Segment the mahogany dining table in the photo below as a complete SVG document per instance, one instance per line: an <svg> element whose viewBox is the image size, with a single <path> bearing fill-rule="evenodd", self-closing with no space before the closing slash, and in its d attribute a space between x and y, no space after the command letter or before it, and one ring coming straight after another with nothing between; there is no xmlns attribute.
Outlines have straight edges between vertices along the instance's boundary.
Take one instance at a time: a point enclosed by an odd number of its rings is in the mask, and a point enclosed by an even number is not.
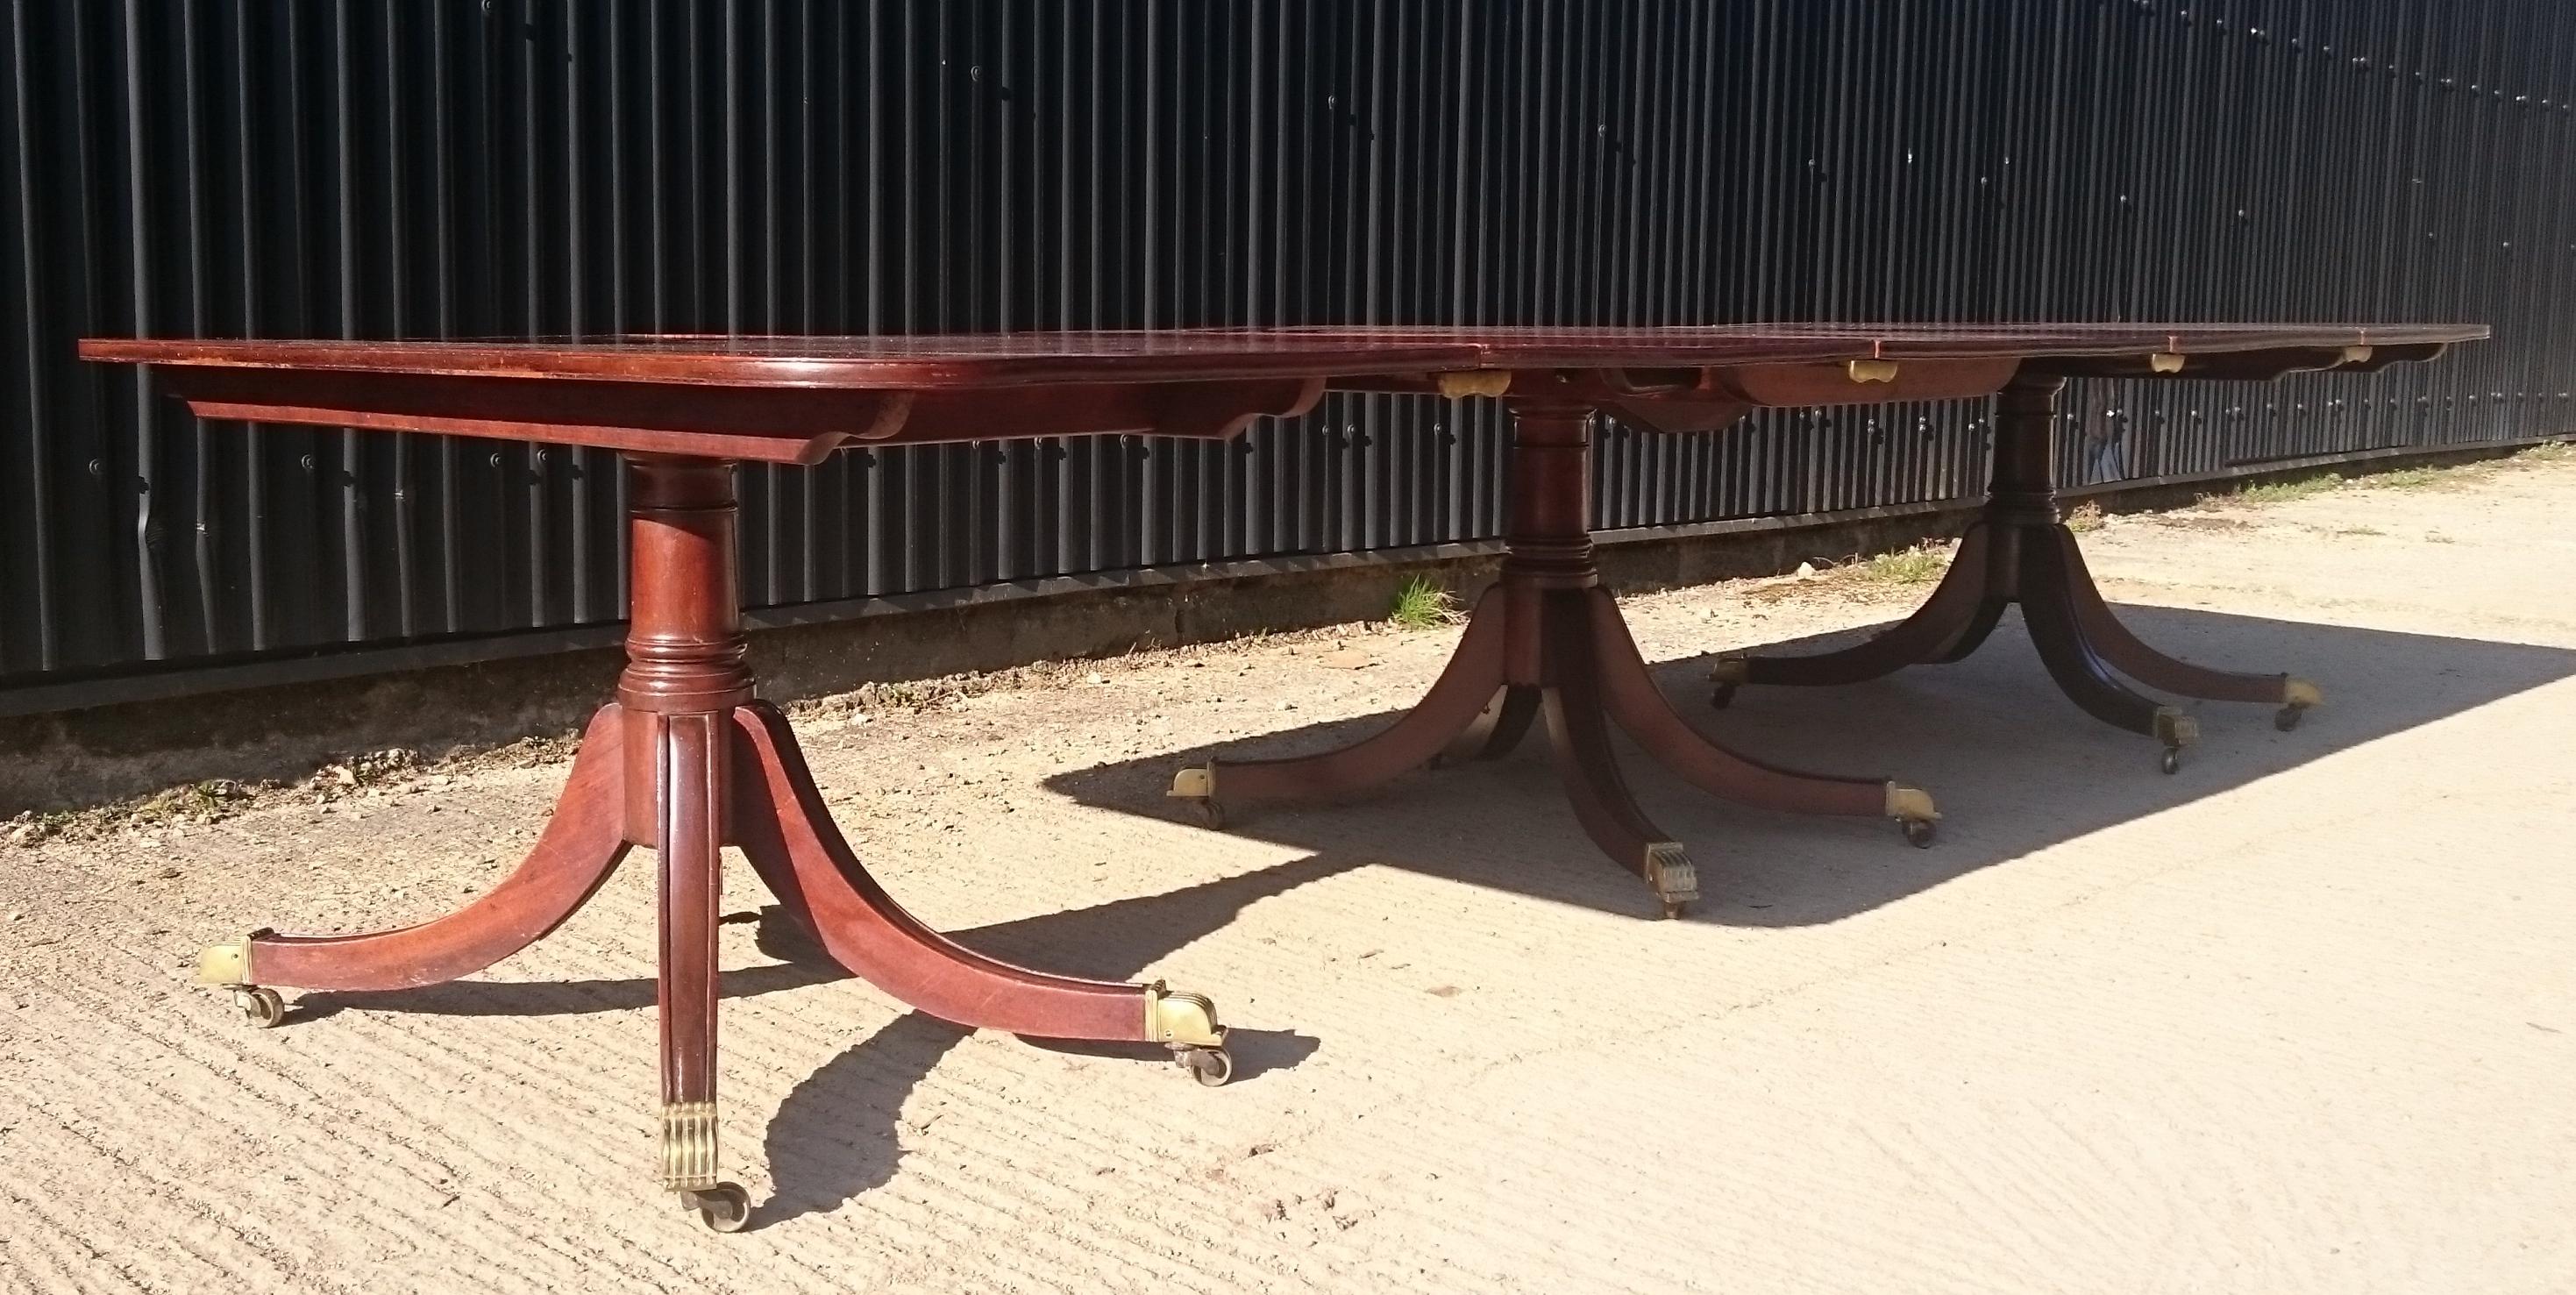
<svg viewBox="0 0 2576 1295"><path fill-rule="evenodd" d="M718 897L722 847L737 846L792 920L834 960L914 1009L963 1025L1052 1039L1160 1044L1211 1086L1231 1074L1225 1028L1205 995L1050 975L978 955L914 919L874 880L835 828L784 717L755 691L739 615L735 465L814 464L843 447L1115 433L1226 439L1260 418L1301 415L1328 389L1500 399L1512 414L1510 505L1500 580L1478 600L1453 659L1417 705L1374 736L1318 756L1210 763L1181 771L1171 790L1214 823L1255 802L1353 793L1434 761L1499 756L1541 717L1577 821L1604 853L1645 880L1668 915L1698 898L1692 863L1627 792L1609 741L1613 722L1651 756L1708 793L1771 809L1893 818L1923 845L1938 814L1928 794L1894 781L1789 771L1725 749L1687 723L1657 688L1595 566L1587 506L1595 418L1666 432L1719 430L1757 408L1999 397L1993 491L1939 592L1915 619L1862 646L1823 656L1722 662L1720 700L1737 683L1832 683L1965 653L2016 599L2053 678L2091 714L2161 739L2170 761L2193 738L2188 716L2130 691L2111 671L2184 695L2278 703L2292 719L2320 694L2289 676L2224 674L2152 653L2112 620L2057 513L2052 424L2064 381L2084 376L2265 381L2296 370L2369 371L2487 335L2481 326L2102 324L1647 327L1312 327L875 337L624 336L605 340L417 341L86 339L84 358L143 365L202 418L496 438L614 449L627 464L631 558L628 661L615 694L591 720L550 821L517 869L465 907L402 929L335 935L252 934L207 949L199 973L263 1027L288 1015L278 988L380 992L446 982L478 971L546 936L595 893L631 846L653 849L659 868L660 1181L720 1232L749 1220L748 1194L720 1176L716 1139Z"/></svg>

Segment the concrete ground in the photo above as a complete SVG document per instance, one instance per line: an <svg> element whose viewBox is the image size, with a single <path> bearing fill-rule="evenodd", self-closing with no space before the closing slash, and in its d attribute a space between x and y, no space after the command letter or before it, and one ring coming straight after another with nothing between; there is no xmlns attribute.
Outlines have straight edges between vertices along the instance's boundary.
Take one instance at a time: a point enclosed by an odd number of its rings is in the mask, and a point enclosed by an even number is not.
<svg viewBox="0 0 2576 1295"><path fill-rule="evenodd" d="M1699 706L1706 655L1889 620L1925 590L1846 577L1740 583L1631 599L1637 635L1688 714L1739 748L1796 764L1924 782L1948 814L1935 849L1905 849L1889 825L1749 813L1639 772L1648 810L1693 849L1709 902L1672 923L1581 837L1540 757L1415 777L1373 800L1263 815L1222 836L1189 825L1159 797L1168 770L1199 751L1286 752L1363 732L1427 683L1455 633L1383 631L1134 657L925 709L816 710L799 729L856 846L914 911L996 953L1048 967L1211 992L1237 1029L1238 1079L1213 1091L1150 1059L962 1032L757 950L751 926L725 928L724 1160L761 1202L750 1232L715 1237L654 1189L650 859L640 858L555 938L473 982L390 997L307 995L284 1029L251 1031L186 976L198 945L254 927L366 927L429 916L491 881L533 837L563 768L552 760L413 772L326 805L279 795L220 822L139 821L101 837L0 850L0 1289L11 1291L1200 1291L2541 1292L2576 1287L2576 551L2576 465L2563 461L2112 522L2086 538L2097 572L2146 637L2192 658L2314 675L2329 703L2288 735L2259 707L2199 704L2205 741L2178 777L2155 772L2153 744L2096 725L2056 698L2011 622L1971 661L1839 691L1748 691L1723 715ZM762 901L737 868L728 907Z"/></svg>

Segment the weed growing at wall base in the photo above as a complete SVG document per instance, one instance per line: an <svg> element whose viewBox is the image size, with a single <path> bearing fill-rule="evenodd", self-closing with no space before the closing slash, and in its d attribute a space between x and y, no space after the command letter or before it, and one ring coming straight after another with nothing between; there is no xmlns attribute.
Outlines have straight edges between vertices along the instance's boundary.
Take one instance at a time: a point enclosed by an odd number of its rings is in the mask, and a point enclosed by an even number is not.
<svg viewBox="0 0 2576 1295"><path fill-rule="evenodd" d="M1398 590L1388 616L1389 622L1401 628L1420 630L1438 628L1456 623L1461 617L1455 597L1428 577L1418 575L1411 578Z"/></svg>

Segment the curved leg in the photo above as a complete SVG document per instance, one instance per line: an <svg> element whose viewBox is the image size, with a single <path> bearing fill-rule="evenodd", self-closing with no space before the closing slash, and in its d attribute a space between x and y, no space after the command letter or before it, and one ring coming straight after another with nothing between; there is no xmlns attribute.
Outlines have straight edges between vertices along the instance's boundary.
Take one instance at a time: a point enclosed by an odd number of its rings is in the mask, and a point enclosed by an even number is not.
<svg viewBox="0 0 2576 1295"><path fill-rule="evenodd" d="M2062 528L2052 528L2045 542L2057 549L2057 560L2068 581L2065 591L2087 640L2108 665L2150 687L2177 694L2213 700L2281 704L2291 715L2322 700L2314 685L2285 674L2265 675L2212 669L2176 659L2155 650L2122 625L2104 599L2086 567L2074 537Z"/></svg>
<svg viewBox="0 0 2576 1295"><path fill-rule="evenodd" d="M1442 764L1498 759L1512 751L1528 732L1540 706L1537 688L1507 685L1499 689L1475 719L1435 759Z"/></svg>
<svg viewBox="0 0 2576 1295"><path fill-rule="evenodd" d="M1316 755L1220 764L1216 761L1177 773L1169 796L1201 802L1212 821L1222 821L1218 805L1260 800L1326 798L1354 793L1426 764L1477 718L1504 683L1503 656L1506 600L1499 586L1480 599L1455 654L1423 698L1388 727L1349 746Z"/></svg>
<svg viewBox="0 0 2576 1295"><path fill-rule="evenodd" d="M1955 650L1962 655L1992 627L1995 608L1990 606L1989 525L1980 521L1966 530L1953 563L1929 599L1908 619L1855 646L1831 652L1807 656L1730 658L1717 663L1711 678L1723 688L1739 684L1838 685L1856 683L1884 676L1906 666L1941 659Z"/></svg>
<svg viewBox="0 0 2576 1295"><path fill-rule="evenodd" d="M210 984L357 991L408 989L445 982L482 970L547 935L587 901L605 881L630 847L623 835L620 751L629 716L613 703L596 713L579 748L552 817L521 864L491 890L456 912L412 926L364 934L298 935L264 932L208 949L201 959L200 982Z"/></svg>
<svg viewBox="0 0 2576 1295"><path fill-rule="evenodd" d="M1588 640L1574 615L1550 614L1550 659L1556 682L1540 690L1553 761L1580 824L1602 851L1649 882L1668 916L1675 916L1699 897L1694 870L1682 846L1648 821L1623 783L1609 739ZM1559 594L1549 602L1575 612L1580 605L1561 602Z"/></svg>
<svg viewBox="0 0 2576 1295"><path fill-rule="evenodd" d="M1182 1052L1203 1077L1208 1073L1191 1054L1217 1052L1226 1034L1204 996L1167 993L1161 985L1122 984L1048 975L989 958L954 943L911 916L865 870L834 826L783 716L764 702L737 709L736 841L763 880L836 961L907 1005L958 1024L1047 1038L1164 1043Z"/></svg>
<svg viewBox="0 0 2576 1295"><path fill-rule="evenodd" d="M1989 593L1949 644L1938 654L1929 660L1927 664L1951 664L1965 659L1981 646L1998 624L2002 614L2009 603L2009 599Z"/></svg>
<svg viewBox="0 0 2576 1295"><path fill-rule="evenodd" d="M1740 803L1783 812L1893 817L1910 822L1938 819L1928 794L1884 780L1835 777L1791 771L1751 760L1708 741L1675 713L1653 679L1609 592L1597 588L1584 591L1583 608L1588 619L1597 680L1610 716L1659 762L1707 792Z"/></svg>
<svg viewBox="0 0 2576 1295"><path fill-rule="evenodd" d="M2189 716L2133 692L2115 677L2087 640L2068 592L2068 575L2054 546L2032 545L2026 552L2022 604L2025 622L2044 665L2061 690L2089 714L2116 727L2155 737L2166 746L2165 770L2170 773L2179 767L2179 750L2197 739L2196 725Z"/></svg>

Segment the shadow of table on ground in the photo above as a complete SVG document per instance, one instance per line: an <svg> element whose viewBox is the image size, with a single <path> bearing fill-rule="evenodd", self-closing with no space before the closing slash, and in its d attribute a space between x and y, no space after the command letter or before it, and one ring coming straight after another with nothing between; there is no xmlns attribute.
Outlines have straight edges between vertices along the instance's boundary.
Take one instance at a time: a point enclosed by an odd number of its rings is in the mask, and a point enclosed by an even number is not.
<svg viewBox="0 0 2576 1295"><path fill-rule="evenodd" d="M2158 773L2156 742L2094 722L2054 689L2013 614L1977 654L1958 664L1919 666L1871 683L1839 688L1744 687L1726 711L1709 708L1708 654L1657 665L1658 681L1688 721L1738 752L1788 767L1893 779L1929 788L1944 813L1940 840L1928 851L1905 848L1891 823L1781 815L1720 802L1669 777L1634 747L1622 747L1622 766L1648 816L1690 849L1705 897L1692 918L1743 926L1782 927L1831 922L2112 824L2135 819L2576 674L2576 651L2172 609L2122 607L2122 617L2151 642L2197 662L2260 671L2286 670L2321 683L2327 700L2293 733L2275 731L2271 706L2185 701L2203 736L2179 775ZM1228 832L1599 909L1652 917L1657 905L1637 880L1602 858L1577 826L1546 759L1544 733L1536 731L1506 760L1410 774L1367 796L1334 804L1230 806ZM1163 795L1174 770L1209 757L1244 760L1331 750L1385 726L1392 712L1078 770L1049 779L1050 788L1083 803L1193 823L1196 818ZM1783 643L1766 650L1803 654L1856 641L1878 627Z"/></svg>
<svg viewBox="0 0 2576 1295"><path fill-rule="evenodd" d="M2011 620L1971 660L1843 689L1745 689L1725 713L1705 709L1707 655L1659 665L1659 682L1702 730L1744 753L1800 768L1890 776L1930 786L1946 813L1942 840L1931 850L1906 849L1889 823L1791 817L1722 804L1672 780L1632 750L1624 763L1649 814L1693 849L1707 898L1694 919L1760 927L1816 924L1866 911L1972 871L2576 674L2576 651L2159 609L2123 609L2148 639L2198 661L2298 672L2325 685L2328 703L2292 734L2274 731L2269 707L2196 704L2204 739L2180 776L2157 774L2154 742L2097 725L2055 692ZM1305 857L1215 882L957 933L961 943L1023 965L1118 980L1231 923L1246 905L1358 866L1381 864L1645 918L1657 911L1645 889L1599 856L1574 823L1535 735L1512 760L1408 776L1368 799L1241 814L1233 830L1299 848ZM764 1137L776 1191L754 1211L755 1227L832 1209L889 1179L901 1155L895 1121L906 1097L968 1031L914 1012L855 1043L791 1089ZM295 1014L308 1020L347 1007L400 1012L541 1015L639 1009L655 1002L654 980L642 978L541 983L462 982L401 993L305 996ZM1381 715L1068 772L1048 784L1078 801L1163 818L1185 818L1163 795L1173 769L1213 754L1246 759L1327 749L1371 732L1391 717ZM726 973L726 997L749 997L843 978L810 948L763 938L778 962ZM1318 1044L1301 1034L1236 1031L1237 1084L1301 1062ZM1038 1043L1070 1050L1155 1058L1159 1049ZM1779 645L1782 651L1820 651L1868 630Z"/></svg>

